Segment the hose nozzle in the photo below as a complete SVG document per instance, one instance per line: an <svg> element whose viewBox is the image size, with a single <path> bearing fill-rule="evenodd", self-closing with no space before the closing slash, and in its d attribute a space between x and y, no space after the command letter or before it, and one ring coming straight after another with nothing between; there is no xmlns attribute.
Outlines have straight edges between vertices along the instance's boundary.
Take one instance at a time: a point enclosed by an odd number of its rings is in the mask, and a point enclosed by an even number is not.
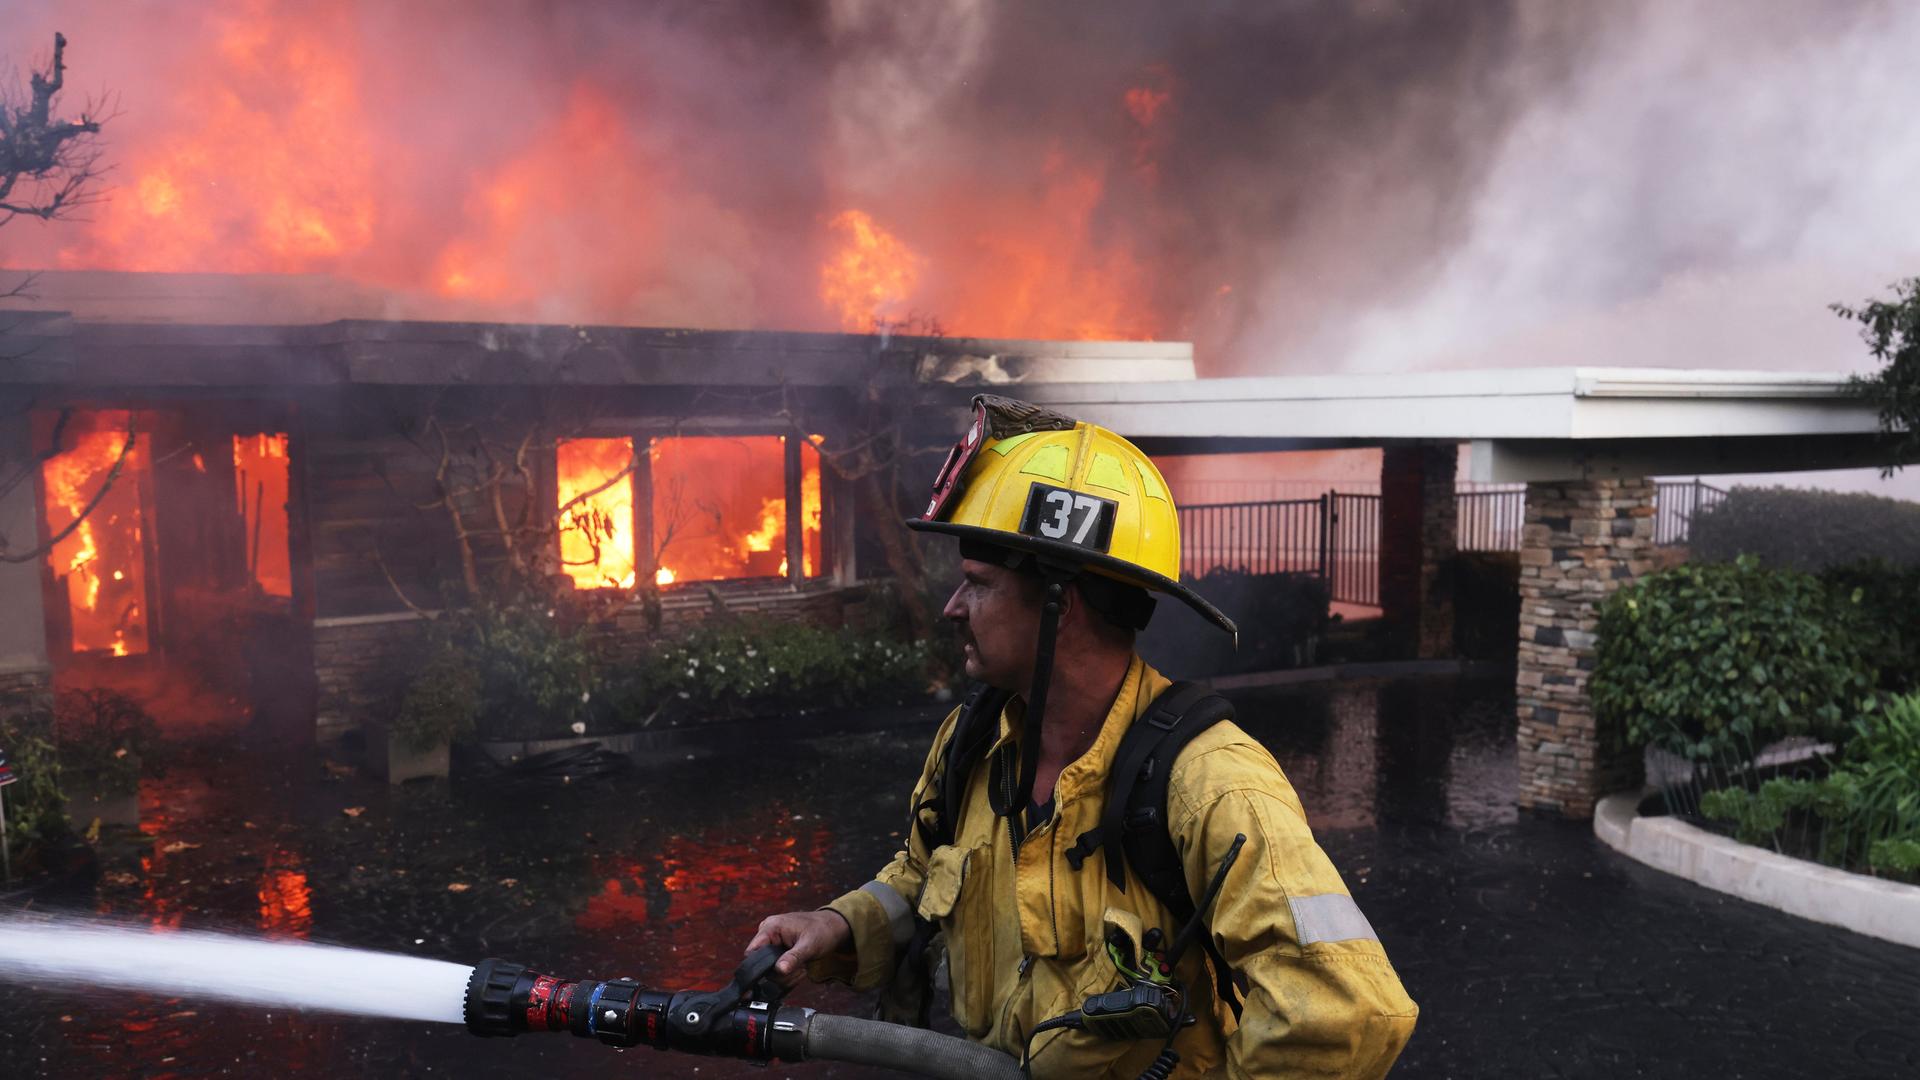
<svg viewBox="0 0 1920 1080"><path fill-rule="evenodd" d="M672 992L647 989L632 979L568 981L495 957L477 964L469 978L463 1015L469 1031L483 1037L511 1036L532 1032L567 1032L617 1047L646 1045L661 1049L762 1061L802 1061L808 1021L813 1011L737 996L714 1007L714 993Z"/></svg>

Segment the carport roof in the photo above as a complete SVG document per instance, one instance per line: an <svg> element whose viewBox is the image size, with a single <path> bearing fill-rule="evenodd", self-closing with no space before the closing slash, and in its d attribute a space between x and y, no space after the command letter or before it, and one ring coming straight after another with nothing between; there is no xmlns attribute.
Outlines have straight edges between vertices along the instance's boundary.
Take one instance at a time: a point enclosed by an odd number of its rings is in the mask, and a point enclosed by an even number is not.
<svg viewBox="0 0 1920 1080"><path fill-rule="evenodd" d="M1177 383L1022 386L1023 395L1132 436L1150 450L1164 453L1383 445L1422 440L1472 443L1475 481L1545 480L1656 473L1789 471L1873 464L1877 414L1870 405L1848 394L1843 374L1643 368L1580 367L1215 379Z"/></svg>

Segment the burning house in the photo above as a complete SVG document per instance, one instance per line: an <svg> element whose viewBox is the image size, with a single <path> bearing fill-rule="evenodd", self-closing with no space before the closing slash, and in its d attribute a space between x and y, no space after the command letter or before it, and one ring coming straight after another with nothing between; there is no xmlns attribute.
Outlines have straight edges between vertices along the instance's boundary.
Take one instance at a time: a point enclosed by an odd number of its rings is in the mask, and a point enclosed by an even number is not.
<svg viewBox="0 0 1920 1080"><path fill-rule="evenodd" d="M928 337L393 320L380 293L315 277L60 272L43 275L0 337L9 460L33 461L32 489L9 494L4 524L16 550L32 535L47 552L34 566L6 566L0 587L9 616L0 652L14 671L50 670L60 683L121 679L131 673L204 685L289 736L329 735L360 722L371 705L370 673L437 608L456 603L508 564L598 600L611 650L629 649L661 629L721 608L833 620L884 567L891 494L848 462L876 423L947 434L976 385L1192 378L1191 349L1186 344L980 341Z"/></svg>

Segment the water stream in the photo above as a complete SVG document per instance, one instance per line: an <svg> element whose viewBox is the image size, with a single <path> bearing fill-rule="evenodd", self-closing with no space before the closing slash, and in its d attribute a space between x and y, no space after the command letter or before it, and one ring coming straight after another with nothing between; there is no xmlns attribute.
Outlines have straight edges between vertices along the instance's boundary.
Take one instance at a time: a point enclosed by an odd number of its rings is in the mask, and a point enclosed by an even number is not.
<svg viewBox="0 0 1920 1080"><path fill-rule="evenodd" d="M162 996L221 1001L266 1008L305 1010L461 1024L466 982L473 968L455 963L346 948L196 931L159 931L77 918L0 917L0 985L32 984L47 989L119 988Z"/></svg>

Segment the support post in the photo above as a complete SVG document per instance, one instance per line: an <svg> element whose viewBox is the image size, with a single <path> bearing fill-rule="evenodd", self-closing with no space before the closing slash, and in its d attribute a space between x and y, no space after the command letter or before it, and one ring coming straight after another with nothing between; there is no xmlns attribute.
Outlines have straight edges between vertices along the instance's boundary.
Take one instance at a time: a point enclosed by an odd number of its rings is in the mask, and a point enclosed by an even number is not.
<svg viewBox="0 0 1920 1080"><path fill-rule="evenodd" d="M1595 667L1599 608L1616 589L1653 569L1654 485L1645 479L1529 483L1520 559L1520 611L1516 680L1517 746L1520 806L1588 818L1600 796L1639 784L1641 755L1626 746L1624 732L1599 728L1586 688Z"/></svg>

